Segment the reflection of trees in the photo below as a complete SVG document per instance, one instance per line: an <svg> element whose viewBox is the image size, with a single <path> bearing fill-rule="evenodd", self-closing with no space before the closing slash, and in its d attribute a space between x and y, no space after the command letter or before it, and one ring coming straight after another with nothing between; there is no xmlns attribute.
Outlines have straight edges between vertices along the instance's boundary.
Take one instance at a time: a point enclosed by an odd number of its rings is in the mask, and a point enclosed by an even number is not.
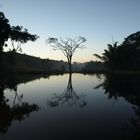
<svg viewBox="0 0 140 140"><path fill-rule="evenodd" d="M6 133L7 131L9 126L11 125L12 121L19 120L17 121L21 121L29 117L30 113L34 111L38 111L39 107L35 104L31 104L22 101L23 97L23 95L18 95L17 88L17 84L14 84L17 82L13 81L16 79L9 79L12 81L7 80L5 77L1 77L0 80L0 133ZM14 91L15 97L12 105L9 104L9 99L6 98L4 94L4 90L7 88Z"/></svg>
<svg viewBox="0 0 140 140"><path fill-rule="evenodd" d="M48 100L48 105L52 107L56 107L57 106L66 104L70 106L72 106L76 105L80 106L80 108L84 107L86 106L86 102L81 99L85 96L83 95L77 95L73 88L72 83L72 75L70 72L69 77L68 83L67 87L62 94L58 95L56 93L53 97L52 96L50 100Z"/></svg>
<svg viewBox="0 0 140 140"><path fill-rule="evenodd" d="M140 80L140 76L136 75L133 75L129 74L131 75L124 74L120 75L116 74L117 75L113 74L108 75L110 74L106 75L105 76L103 83L102 83L96 87L94 88L98 88L101 87L105 90L105 94L109 95L108 96L108 98L113 98L117 99L119 97L125 97L125 99L127 99L130 103L135 104L140 106L140 103L135 101L138 99L139 99L140 85L139 87Z"/></svg>
<svg viewBox="0 0 140 140"><path fill-rule="evenodd" d="M124 129L123 133L126 135L124 139L126 138L128 140L139 140L140 138L140 75L112 75L114 74L110 75L105 75L105 77L104 82L94 88L96 89L100 87L101 87L105 90L105 94L107 94L109 99L115 98L117 101L118 97L122 97L130 103L134 105L133 109L136 115L135 117L130 119L125 126Z"/></svg>

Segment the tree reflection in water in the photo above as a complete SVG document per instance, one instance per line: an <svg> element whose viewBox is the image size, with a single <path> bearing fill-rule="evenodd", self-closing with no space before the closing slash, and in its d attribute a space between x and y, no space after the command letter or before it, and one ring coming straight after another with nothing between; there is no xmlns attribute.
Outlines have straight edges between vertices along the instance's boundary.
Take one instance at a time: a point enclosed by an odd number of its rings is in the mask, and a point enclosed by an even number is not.
<svg viewBox="0 0 140 140"><path fill-rule="evenodd" d="M22 101L23 97L23 95L18 95L17 88L17 82L13 77L9 79L8 79L4 77L0 77L0 133L6 133L8 131L8 127L10 126L12 122L17 120L20 121L24 120L29 117L30 113L34 111L38 111L39 109L39 107L35 104L31 104ZM4 94L4 90L7 89L7 88L14 91L15 97L12 105L9 104L9 99L6 98Z"/></svg>
<svg viewBox="0 0 140 140"><path fill-rule="evenodd" d="M47 99L47 104L51 107L57 107L55 106L65 105L63 104L70 106L75 106L77 105L81 108L85 107L87 103L81 98L84 98L85 95L81 94L82 95L77 95L73 88L72 83L72 73L69 73L69 78L68 82L67 87L62 94L54 94L53 98L52 96L48 101Z"/></svg>
<svg viewBox="0 0 140 140"><path fill-rule="evenodd" d="M100 84L95 87L95 89L102 87L104 89L105 93L106 94L107 94L109 99L113 99L118 100L119 97L122 97L131 104L134 105L133 108L133 109L135 113L135 117L130 119L123 127L123 139L130 140L140 140L140 75L131 75L123 74L125 75L111 74L106 74L104 78L104 79L103 83Z"/></svg>

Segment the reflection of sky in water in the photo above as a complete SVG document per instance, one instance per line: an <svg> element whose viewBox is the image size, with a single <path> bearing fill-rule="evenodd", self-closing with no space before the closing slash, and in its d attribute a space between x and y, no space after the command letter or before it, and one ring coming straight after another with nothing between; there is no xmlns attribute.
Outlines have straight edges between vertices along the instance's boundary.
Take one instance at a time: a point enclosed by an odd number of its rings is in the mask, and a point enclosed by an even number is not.
<svg viewBox="0 0 140 140"><path fill-rule="evenodd" d="M22 138L30 138L30 139L34 138L39 139L39 136L46 137L52 137L56 135L60 136L64 136L70 133L72 137L82 136L88 135L90 138L90 135L96 135L92 138L101 137L114 138L118 139L119 135L121 132L122 124L133 116L134 114L132 107L129 103L122 98L118 98L118 101L112 99L108 99L102 88L96 89L93 88L103 81L98 79L95 75L90 75L72 74L72 85L74 90L77 95L83 94L85 98L81 98L88 104L84 108L80 108L76 106L69 107L64 105L55 107L49 107L47 104L47 99L51 98L55 92L58 96L59 95L64 92L66 88L68 83L69 75L67 74L62 76L51 76L47 79L42 78L38 80L32 81L25 84L19 84L17 90L19 95L23 95L23 100L30 103L34 103L40 106L41 110L31 113L31 117L20 123L18 122L13 122L13 125L9 129L6 138L12 137L13 139ZM5 89L6 96L13 99L14 97L12 93L15 93Z"/></svg>

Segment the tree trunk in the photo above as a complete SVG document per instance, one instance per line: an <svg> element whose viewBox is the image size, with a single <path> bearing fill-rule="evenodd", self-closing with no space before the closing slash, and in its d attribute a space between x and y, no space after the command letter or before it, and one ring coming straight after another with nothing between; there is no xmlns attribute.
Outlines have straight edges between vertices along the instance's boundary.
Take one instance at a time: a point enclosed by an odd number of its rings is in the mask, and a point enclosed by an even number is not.
<svg viewBox="0 0 140 140"><path fill-rule="evenodd" d="M71 58L70 56L69 67L69 71L71 75L72 72L72 67Z"/></svg>
<svg viewBox="0 0 140 140"><path fill-rule="evenodd" d="M71 67L72 63L72 59L71 58L73 57L67 57L69 68L69 72L71 75L72 71L72 65Z"/></svg>
<svg viewBox="0 0 140 140"><path fill-rule="evenodd" d="M71 74L72 73L71 62L69 62L69 73Z"/></svg>

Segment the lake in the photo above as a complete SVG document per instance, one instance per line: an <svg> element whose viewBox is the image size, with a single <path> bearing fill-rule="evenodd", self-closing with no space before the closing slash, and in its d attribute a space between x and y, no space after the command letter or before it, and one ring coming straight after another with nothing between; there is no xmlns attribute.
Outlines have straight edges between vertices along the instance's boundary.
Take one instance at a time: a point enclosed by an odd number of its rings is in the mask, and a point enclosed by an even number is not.
<svg viewBox="0 0 140 140"><path fill-rule="evenodd" d="M41 76L35 75L11 76L1 77L0 84L0 140L29 140L33 139L38 140L42 139L51 140L60 139L83 140L101 140L105 139L110 140L134 140L140 138L140 76L135 75L104 75L95 74L91 75L75 74L69 75L68 73L63 75Z"/></svg>

